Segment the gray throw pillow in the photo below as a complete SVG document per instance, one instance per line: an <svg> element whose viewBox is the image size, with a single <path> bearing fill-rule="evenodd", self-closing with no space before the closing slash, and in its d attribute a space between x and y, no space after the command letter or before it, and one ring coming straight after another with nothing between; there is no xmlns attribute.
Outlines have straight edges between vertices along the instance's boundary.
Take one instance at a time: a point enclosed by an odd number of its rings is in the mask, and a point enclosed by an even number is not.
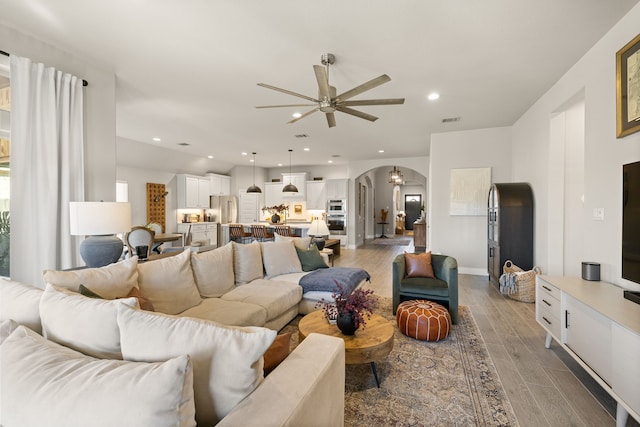
<svg viewBox="0 0 640 427"><path fill-rule="evenodd" d="M328 268L318 249L316 245L311 245L311 247L307 250L300 249L296 246L296 250L302 266L302 270L305 272L312 271L321 268Z"/></svg>

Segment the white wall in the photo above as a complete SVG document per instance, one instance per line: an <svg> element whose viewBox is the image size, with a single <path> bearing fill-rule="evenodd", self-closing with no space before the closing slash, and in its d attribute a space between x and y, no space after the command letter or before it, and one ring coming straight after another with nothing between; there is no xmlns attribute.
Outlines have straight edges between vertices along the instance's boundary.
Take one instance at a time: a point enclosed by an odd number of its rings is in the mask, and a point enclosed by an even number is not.
<svg viewBox="0 0 640 427"><path fill-rule="evenodd" d="M591 49L522 116L513 127L513 180L531 182L536 199L535 246L535 263L541 266L544 272L555 260L548 259L549 245L555 254L560 252L550 231L547 214L554 207L549 205L553 200L547 190L556 184L548 179L559 179L557 175L549 173L548 164L554 160L550 156L555 153L550 134L550 122L553 115L578 93L584 92L584 203L581 211L572 213L564 222L584 221L580 230L565 229L565 239L581 243L580 260L601 263L601 279L627 287L640 289L640 285L621 279L622 177L622 164L640 160L640 132L620 139L616 138L615 53L637 35L640 18L640 5L637 5ZM593 208L604 208L604 221L597 221L592 218ZM577 254L570 259L571 265L564 265L564 271L576 273Z"/></svg>
<svg viewBox="0 0 640 427"><path fill-rule="evenodd" d="M84 93L85 190L85 198L92 201L96 200L115 201L116 162L115 135L116 130L115 117L115 75L113 70L108 70L65 52L46 43L26 35L4 24L0 24L0 50L23 57L27 57L35 61L75 75L87 81L89 85L83 89Z"/></svg>
<svg viewBox="0 0 640 427"><path fill-rule="evenodd" d="M450 190L450 169L465 168L490 167L492 182L511 182L511 127L496 128L435 134L431 138L431 157L430 172L428 180L427 239L428 250L456 257L460 273L487 275L487 216L449 216Z"/></svg>

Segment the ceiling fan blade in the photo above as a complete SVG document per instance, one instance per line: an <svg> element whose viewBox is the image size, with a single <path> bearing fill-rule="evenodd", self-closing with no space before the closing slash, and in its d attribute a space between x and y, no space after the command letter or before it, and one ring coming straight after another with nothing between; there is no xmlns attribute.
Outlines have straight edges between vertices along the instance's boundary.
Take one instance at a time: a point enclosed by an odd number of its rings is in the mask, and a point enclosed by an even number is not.
<svg viewBox="0 0 640 427"><path fill-rule="evenodd" d="M351 106L355 106L378 105L386 105L403 104L405 100L404 98L395 98L391 99L384 99L362 100L357 100L345 101L338 103L338 105Z"/></svg>
<svg viewBox="0 0 640 427"><path fill-rule="evenodd" d="M371 121L375 121L379 118L377 117L369 114L343 106L340 106L335 109L339 111L367 120Z"/></svg>
<svg viewBox="0 0 640 427"><path fill-rule="evenodd" d="M303 114L299 117L292 120L286 123L290 124L294 123L302 119L319 110L319 107L317 107Z"/></svg>
<svg viewBox="0 0 640 427"><path fill-rule="evenodd" d="M319 65L315 65L313 66L318 84L319 90L319 99L325 99L329 100L331 96L329 87L327 74L325 68Z"/></svg>
<svg viewBox="0 0 640 427"><path fill-rule="evenodd" d="M310 101L315 102L319 102L318 100L307 96L284 89L262 83L258 83L258 86L264 87L270 89L284 93L294 96L309 100Z"/></svg>
<svg viewBox="0 0 640 427"><path fill-rule="evenodd" d="M327 121L329 128L334 127L336 126L335 115L334 113L325 113L327 120Z"/></svg>
<svg viewBox="0 0 640 427"><path fill-rule="evenodd" d="M302 107L311 106L315 106L318 104L288 104L286 105L278 105L260 106L256 106L255 108L271 108L290 107Z"/></svg>
<svg viewBox="0 0 640 427"><path fill-rule="evenodd" d="M391 80L389 76L385 74L380 76L362 84L340 95L336 96L336 101L343 101L364 92L374 88L387 82Z"/></svg>

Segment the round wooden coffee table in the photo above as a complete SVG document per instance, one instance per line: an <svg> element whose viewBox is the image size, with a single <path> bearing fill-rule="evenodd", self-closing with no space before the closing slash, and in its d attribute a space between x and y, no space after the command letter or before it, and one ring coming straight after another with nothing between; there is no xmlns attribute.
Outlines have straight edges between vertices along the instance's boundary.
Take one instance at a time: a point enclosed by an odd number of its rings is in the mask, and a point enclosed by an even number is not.
<svg viewBox="0 0 640 427"><path fill-rule="evenodd" d="M377 314L373 314L370 320L366 320L366 327L358 329L355 334L351 336L343 335L336 325L329 324L322 310L317 310L301 318L299 325L299 341L301 342L311 333L317 333L342 338L345 343L345 364L359 364L370 363L378 387L380 386L376 368L375 361L385 358L391 351L393 347L393 340L395 329L393 321L388 320Z"/></svg>

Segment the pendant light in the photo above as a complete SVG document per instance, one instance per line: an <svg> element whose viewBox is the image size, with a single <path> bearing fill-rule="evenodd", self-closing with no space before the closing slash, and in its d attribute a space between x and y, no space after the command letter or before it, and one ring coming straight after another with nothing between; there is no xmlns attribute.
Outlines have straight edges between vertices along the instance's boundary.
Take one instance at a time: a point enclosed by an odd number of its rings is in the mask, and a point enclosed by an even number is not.
<svg viewBox="0 0 640 427"><path fill-rule="evenodd" d="M290 160L289 173L290 183L283 188L282 192L285 193L298 193L298 190L296 186L292 184L291 165L291 154L293 150L289 149Z"/></svg>
<svg viewBox="0 0 640 427"><path fill-rule="evenodd" d="M249 193L262 193L261 189L257 186L255 184L255 158L256 152L252 152L253 158L253 185L247 188L246 192Z"/></svg>

